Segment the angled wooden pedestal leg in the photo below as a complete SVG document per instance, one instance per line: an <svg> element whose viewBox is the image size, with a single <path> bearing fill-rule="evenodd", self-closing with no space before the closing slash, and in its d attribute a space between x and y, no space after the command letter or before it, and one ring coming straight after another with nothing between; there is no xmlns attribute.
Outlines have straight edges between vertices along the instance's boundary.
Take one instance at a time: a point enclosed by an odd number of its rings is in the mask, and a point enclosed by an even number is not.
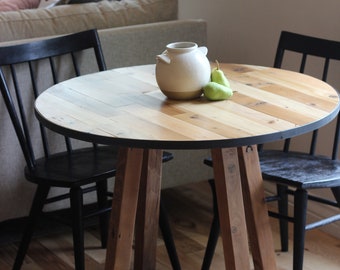
<svg viewBox="0 0 340 270"><path fill-rule="evenodd" d="M139 197L137 213L135 247L135 253L134 270L145 269L156 269L156 257L159 217L160 195L161 184L162 164L162 150L144 150L143 166L141 180Z"/></svg>
<svg viewBox="0 0 340 270"><path fill-rule="evenodd" d="M274 247L271 228L269 221L268 210L264 199L265 197L257 149L257 145L251 145L253 146L241 147L238 150L239 158L244 200L246 217L247 217L247 225L255 270L273 270L277 269Z"/></svg>
<svg viewBox="0 0 340 270"><path fill-rule="evenodd" d="M118 156L117 175L116 173L114 190L112 202L112 211L110 220L110 224L108 236L105 270L114 270L131 269L131 261L133 241L138 198L143 158L144 149L124 148L120 148Z"/></svg>
<svg viewBox="0 0 340 270"><path fill-rule="evenodd" d="M235 148L226 148L224 149L212 149L212 155L217 199L221 232L223 244L225 263L226 269L231 270L250 270L250 259L245 216L243 204L241 181L240 176L237 149Z"/></svg>

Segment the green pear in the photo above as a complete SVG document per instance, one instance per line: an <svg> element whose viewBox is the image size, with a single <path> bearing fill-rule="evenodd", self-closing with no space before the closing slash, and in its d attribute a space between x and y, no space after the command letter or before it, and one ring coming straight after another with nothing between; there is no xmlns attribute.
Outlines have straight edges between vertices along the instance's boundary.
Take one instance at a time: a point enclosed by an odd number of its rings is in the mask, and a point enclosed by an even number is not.
<svg viewBox="0 0 340 270"><path fill-rule="evenodd" d="M211 75L211 81L218 83L227 87L230 87L230 84L223 71L219 68L219 64L217 60L216 59L217 67L212 70Z"/></svg>
<svg viewBox="0 0 340 270"><path fill-rule="evenodd" d="M232 89L228 87L215 82L210 82L205 86L203 87L203 91L206 98L213 101L222 100L224 100L230 98L233 94L233 93Z"/></svg>

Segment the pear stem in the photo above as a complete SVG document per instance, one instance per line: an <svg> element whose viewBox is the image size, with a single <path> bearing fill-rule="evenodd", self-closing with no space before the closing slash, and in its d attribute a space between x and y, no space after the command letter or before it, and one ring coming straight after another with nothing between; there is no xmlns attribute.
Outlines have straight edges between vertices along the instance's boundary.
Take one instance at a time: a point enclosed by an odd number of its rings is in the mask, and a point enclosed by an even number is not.
<svg viewBox="0 0 340 270"><path fill-rule="evenodd" d="M217 70L221 69L219 68L219 64L218 60L215 60L215 61L217 65Z"/></svg>

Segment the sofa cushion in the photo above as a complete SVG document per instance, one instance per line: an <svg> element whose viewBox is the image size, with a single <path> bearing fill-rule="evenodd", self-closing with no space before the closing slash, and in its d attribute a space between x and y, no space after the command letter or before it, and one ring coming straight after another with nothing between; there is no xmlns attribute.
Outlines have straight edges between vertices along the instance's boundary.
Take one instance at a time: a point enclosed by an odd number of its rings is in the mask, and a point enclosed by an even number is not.
<svg viewBox="0 0 340 270"><path fill-rule="evenodd" d="M49 9L22 10L18 11L0 12L0 42L38 37L71 33L93 28L101 29L131 25L173 20L177 18L177 0L124 0L120 1L103 1L96 3L92 3L57 6Z"/></svg>

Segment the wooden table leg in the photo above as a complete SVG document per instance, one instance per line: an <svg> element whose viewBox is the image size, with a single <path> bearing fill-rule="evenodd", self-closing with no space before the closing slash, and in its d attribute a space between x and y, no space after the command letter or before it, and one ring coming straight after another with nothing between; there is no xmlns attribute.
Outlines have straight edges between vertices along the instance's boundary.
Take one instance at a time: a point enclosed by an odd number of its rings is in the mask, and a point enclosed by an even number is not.
<svg viewBox="0 0 340 270"><path fill-rule="evenodd" d="M265 198L262 178L257 149L257 145L242 147L238 149L241 175L242 181L244 202L245 206L245 211L247 219L247 223L255 270L273 270L277 269L273 242L271 228L269 221L267 206L264 199Z"/></svg>
<svg viewBox="0 0 340 270"><path fill-rule="evenodd" d="M134 270L145 269L156 269L156 252L157 246L158 228L160 197L162 166L162 150L145 150L144 154L142 174L138 205L137 214L135 246L135 257Z"/></svg>
<svg viewBox="0 0 340 270"><path fill-rule="evenodd" d="M107 248L105 270L113 270L130 269L131 265L132 248L134 236L134 230L137 206L139 189L139 180L141 176L142 163L144 149L120 148L118 156L118 163L112 202L112 212L111 214Z"/></svg>
<svg viewBox="0 0 340 270"><path fill-rule="evenodd" d="M225 149L212 149L212 154L216 191L220 223L224 252L226 269L231 270L250 270L250 259L245 216L243 204L241 181L240 177L238 157L237 148L227 148Z"/></svg>

